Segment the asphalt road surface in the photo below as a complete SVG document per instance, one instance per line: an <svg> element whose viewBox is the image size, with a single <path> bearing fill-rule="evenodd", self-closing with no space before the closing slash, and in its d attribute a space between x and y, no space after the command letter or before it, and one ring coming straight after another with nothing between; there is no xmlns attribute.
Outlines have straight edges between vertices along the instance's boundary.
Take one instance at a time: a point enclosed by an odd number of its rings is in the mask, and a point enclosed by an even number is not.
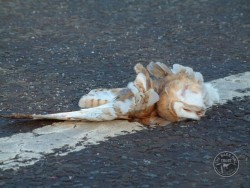
<svg viewBox="0 0 250 188"><path fill-rule="evenodd" d="M228 76L250 71L250 2L246 0L219 0L209 1L205 0L195 1L186 0L154 1L53 1L11 1L0 1L0 114L19 113L49 113L76 110L79 98L90 90L103 87L107 88L122 87L134 79L133 66L139 62L145 65L151 61L160 61L170 66L175 63L189 66L202 73L206 81L210 81ZM246 97L239 97L211 109L200 122L192 121L173 124L168 126L139 130L134 133L113 137L94 145L90 143L83 149L68 153L68 146L55 149L52 153L46 154L34 164L21 166L17 169L4 167L2 148L0 148L0 187L7 187L196 187L250 187L250 166L249 162L250 152L250 106L249 87L238 92L245 93ZM33 133L53 123L48 121L21 121L0 119L0 138L3 142L23 133ZM239 169L236 174L228 178L222 177L215 173L212 162L220 151L232 151L239 159ZM20 162L17 154L16 163ZM40 144L46 144L46 140Z"/></svg>

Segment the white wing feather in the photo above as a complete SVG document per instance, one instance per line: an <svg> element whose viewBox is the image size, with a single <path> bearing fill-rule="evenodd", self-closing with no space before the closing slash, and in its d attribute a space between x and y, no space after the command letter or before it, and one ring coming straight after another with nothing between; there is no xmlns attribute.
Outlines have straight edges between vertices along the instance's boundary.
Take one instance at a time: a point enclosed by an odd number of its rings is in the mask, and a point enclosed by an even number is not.
<svg viewBox="0 0 250 188"><path fill-rule="evenodd" d="M218 102L219 102L219 97L218 90L211 85L213 84L208 83L204 83L203 86L203 96L204 102L207 108L212 106L214 104Z"/></svg>

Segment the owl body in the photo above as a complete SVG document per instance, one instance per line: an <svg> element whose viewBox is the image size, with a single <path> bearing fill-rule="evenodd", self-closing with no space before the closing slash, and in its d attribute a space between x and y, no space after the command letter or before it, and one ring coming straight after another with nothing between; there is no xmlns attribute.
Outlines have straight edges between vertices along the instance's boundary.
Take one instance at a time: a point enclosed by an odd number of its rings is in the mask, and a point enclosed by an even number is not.
<svg viewBox="0 0 250 188"><path fill-rule="evenodd" d="M192 68L183 66L175 63L171 69L164 64L159 62L151 62L146 68L140 64L136 64L134 68L136 73L136 77L134 81L129 83L127 87L111 89L96 89L91 91L80 99L79 104L80 110L76 111L42 115L28 115L27 118L40 119L76 120L95 121L106 121L118 119L125 119L131 121L136 121L146 125L165 125L171 122L176 122L188 119L198 120L205 115L206 110L214 104L219 101L218 91L209 83L204 83L203 77L200 72L195 72ZM17 117L26 117L22 115Z"/></svg>

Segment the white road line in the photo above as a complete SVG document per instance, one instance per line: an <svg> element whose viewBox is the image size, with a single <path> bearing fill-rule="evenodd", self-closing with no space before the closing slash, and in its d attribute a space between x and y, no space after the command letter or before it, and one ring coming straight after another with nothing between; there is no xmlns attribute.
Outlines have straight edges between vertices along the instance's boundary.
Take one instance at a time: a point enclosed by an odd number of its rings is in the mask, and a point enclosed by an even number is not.
<svg viewBox="0 0 250 188"><path fill-rule="evenodd" d="M104 140L108 137L113 137L119 135L131 133L145 128L138 123L129 123L126 121L112 121L108 122L66 122L56 123L36 129L29 133L21 133L6 137L0 138L0 168L4 170L7 169L17 169L22 166L32 165L39 160L44 157L45 154L54 153L54 150L64 147L68 150L64 152L55 154L62 155L66 155L70 152L78 151L85 148L87 144L99 144L97 143ZM221 100L220 104L224 104L226 101L231 100L236 97L250 96L250 72L247 72L212 81L211 83L217 87L219 91Z"/></svg>
<svg viewBox="0 0 250 188"><path fill-rule="evenodd" d="M137 130L142 130L144 127L138 123L129 123L126 121L96 122L84 122L66 121L64 122L56 123L33 130L31 133L21 133L13 135L10 137L6 137L0 138L0 168L4 169L17 169L21 166L31 165L38 161L39 159L43 158L44 154L53 153L55 149L63 148L67 151L63 153L57 153L57 155L65 155L69 153L69 152L78 151L85 148L88 144L98 144L98 142L106 140L108 136L109 137L126 134L124 131L131 133Z"/></svg>
<svg viewBox="0 0 250 188"><path fill-rule="evenodd" d="M250 96L250 72L244 72L246 73L242 73L215 80L211 82L216 88L218 88L219 93L220 97L220 104L223 104L230 100L231 100L235 97L239 97Z"/></svg>

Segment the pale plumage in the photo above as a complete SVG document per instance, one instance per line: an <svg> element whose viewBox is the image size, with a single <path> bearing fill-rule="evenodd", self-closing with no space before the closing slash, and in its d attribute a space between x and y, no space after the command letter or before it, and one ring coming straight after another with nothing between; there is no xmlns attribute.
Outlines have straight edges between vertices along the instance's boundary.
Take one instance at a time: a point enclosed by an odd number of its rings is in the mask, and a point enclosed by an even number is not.
<svg viewBox="0 0 250 188"><path fill-rule="evenodd" d="M220 99L217 90L210 84L204 83L202 74L194 71L191 67L186 67L176 64L170 70L166 65L159 62L151 62L146 69L141 64L137 64L134 68L137 75L135 81L128 84L126 88L108 89L97 89L91 91L80 99L79 104L81 110L77 111L43 115L30 115L34 119L48 119L71 120L104 121L118 119L125 119L131 121L137 121L147 125L155 124L164 125L170 122L181 121L187 119L199 120L205 113L206 109L210 107Z"/></svg>

